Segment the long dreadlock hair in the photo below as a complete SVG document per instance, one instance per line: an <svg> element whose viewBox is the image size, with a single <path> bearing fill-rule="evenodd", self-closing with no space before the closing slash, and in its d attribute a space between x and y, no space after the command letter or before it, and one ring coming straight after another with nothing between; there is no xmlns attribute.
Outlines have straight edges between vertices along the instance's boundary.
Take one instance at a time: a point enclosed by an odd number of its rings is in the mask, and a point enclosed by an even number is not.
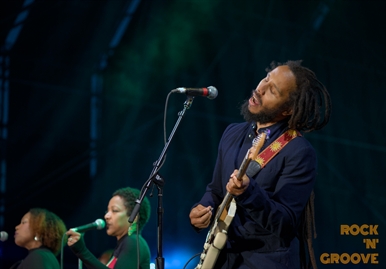
<svg viewBox="0 0 386 269"><path fill-rule="evenodd" d="M278 66L287 65L296 78L296 89L291 92L287 106L292 109L292 113L288 123L290 129L296 129L305 132L309 132L323 128L329 121L331 110L331 101L329 93L325 87L317 78L313 71L301 65L302 60L298 60L296 61L288 61L284 63L280 63L272 62L270 66L272 68L267 68L266 71L271 71Z"/></svg>
<svg viewBox="0 0 386 269"><path fill-rule="evenodd" d="M272 62L270 66L266 71L270 71L281 65L287 65L296 78L296 89L290 93L289 100L285 105L290 109L292 109L292 113L288 121L288 128L305 132L309 132L323 128L329 122L331 111L331 98L326 88L317 78L314 72L307 68L301 65L301 60L296 61L288 61L284 63L278 63ZM298 230L298 235L300 243L300 256L302 269L309 268L317 269L316 261L312 243L313 238L317 237L315 225L314 204L315 196L313 190L303 212Z"/></svg>

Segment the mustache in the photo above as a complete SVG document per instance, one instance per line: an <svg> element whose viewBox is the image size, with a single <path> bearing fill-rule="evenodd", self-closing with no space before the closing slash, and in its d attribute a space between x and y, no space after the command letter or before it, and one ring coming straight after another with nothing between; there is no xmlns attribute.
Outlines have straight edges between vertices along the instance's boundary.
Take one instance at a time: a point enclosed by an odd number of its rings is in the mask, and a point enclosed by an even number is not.
<svg viewBox="0 0 386 269"><path fill-rule="evenodd" d="M262 105L262 101L261 96L256 90L252 90L252 93L251 94L253 98L257 99L260 105Z"/></svg>

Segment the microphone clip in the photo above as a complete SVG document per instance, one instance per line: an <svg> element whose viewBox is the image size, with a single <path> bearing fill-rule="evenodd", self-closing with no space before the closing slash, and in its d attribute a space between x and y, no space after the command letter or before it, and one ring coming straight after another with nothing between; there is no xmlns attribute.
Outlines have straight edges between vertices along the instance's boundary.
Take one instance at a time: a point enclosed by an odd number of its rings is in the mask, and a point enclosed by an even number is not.
<svg viewBox="0 0 386 269"><path fill-rule="evenodd" d="M190 108L192 105L194 98L194 96L188 95L187 96L187 97L184 103L184 108L186 109L190 109Z"/></svg>
<svg viewBox="0 0 386 269"><path fill-rule="evenodd" d="M156 173L151 179L154 183L161 187L164 186L165 182L163 177L158 173Z"/></svg>

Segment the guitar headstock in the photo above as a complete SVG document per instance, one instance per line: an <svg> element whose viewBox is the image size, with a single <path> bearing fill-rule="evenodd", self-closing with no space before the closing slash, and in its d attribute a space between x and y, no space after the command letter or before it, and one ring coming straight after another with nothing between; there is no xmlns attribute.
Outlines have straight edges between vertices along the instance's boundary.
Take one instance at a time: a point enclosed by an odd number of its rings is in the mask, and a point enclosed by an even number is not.
<svg viewBox="0 0 386 269"><path fill-rule="evenodd" d="M270 130L268 129L265 130L265 131L261 133L256 137L254 138L252 142L252 146L254 147L259 144L262 143L267 139L269 139Z"/></svg>
<svg viewBox="0 0 386 269"><path fill-rule="evenodd" d="M255 159L257 155L262 147L266 139L269 139L270 130L268 129L266 129L266 130L253 139L252 143L251 154L251 159Z"/></svg>

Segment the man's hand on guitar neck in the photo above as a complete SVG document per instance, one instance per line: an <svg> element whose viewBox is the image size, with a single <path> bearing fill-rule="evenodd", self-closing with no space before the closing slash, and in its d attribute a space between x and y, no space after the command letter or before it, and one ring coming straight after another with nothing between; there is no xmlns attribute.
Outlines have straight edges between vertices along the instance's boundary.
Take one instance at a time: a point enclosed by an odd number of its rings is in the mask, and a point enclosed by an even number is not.
<svg viewBox="0 0 386 269"><path fill-rule="evenodd" d="M237 177L238 173L238 172L237 168L231 175L229 180L226 186L227 191L231 194L235 196L237 196L243 193L249 185L250 181L249 177L245 175L239 180Z"/></svg>
<svg viewBox="0 0 386 269"><path fill-rule="evenodd" d="M198 205L192 209L189 215L191 222L191 224L197 228L201 229L205 228L209 226L212 215L212 208L211 206L205 207L200 204Z"/></svg>

